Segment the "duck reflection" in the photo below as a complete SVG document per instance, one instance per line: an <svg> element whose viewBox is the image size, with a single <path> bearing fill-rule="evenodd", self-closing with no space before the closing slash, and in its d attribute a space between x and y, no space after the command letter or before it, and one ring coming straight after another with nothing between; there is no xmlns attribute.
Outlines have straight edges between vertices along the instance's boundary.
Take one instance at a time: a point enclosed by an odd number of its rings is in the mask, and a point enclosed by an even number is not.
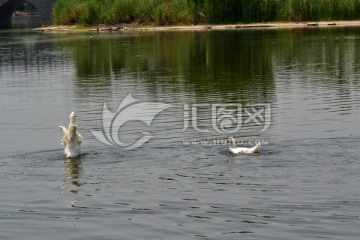
<svg viewBox="0 0 360 240"><path fill-rule="evenodd" d="M80 178L83 171L82 162L80 158L76 158L78 159L67 159L64 161L65 171L64 177L65 183L64 181L63 187L66 191L71 192L75 194L79 194L79 188L84 184L78 180L80 179Z"/></svg>

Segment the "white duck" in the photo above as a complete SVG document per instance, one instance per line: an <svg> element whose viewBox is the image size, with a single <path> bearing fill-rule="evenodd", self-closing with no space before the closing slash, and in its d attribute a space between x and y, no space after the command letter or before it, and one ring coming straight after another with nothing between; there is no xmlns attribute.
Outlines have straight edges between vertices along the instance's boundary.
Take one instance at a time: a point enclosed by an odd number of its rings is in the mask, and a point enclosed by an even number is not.
<svg viewBox="0 0 360 240"><path fill-rule="evenodd" d="M77 125L75 125L75 119L76 115L73 111L70 115L70 120L69 125L67 130L65 126L59 126L62 131L63 131L64 135L61 141L61 143L64 147L64 153L67 158L74 158L79 156L80 154L82 140L82 136L76 131L77 129Z"/></svg>
<svg viewBox="0 0 360 240"><path fill-rule="evenodd" d="M229 151L234 154L238 154L241 153L245 154L254 153L258 153L260 152L261 144L260 142L255 146L251 148L243 147L236 147L236 142L235 138L231 137L229 137L226 141L225 139L225 144L229 144Z"/></svg>

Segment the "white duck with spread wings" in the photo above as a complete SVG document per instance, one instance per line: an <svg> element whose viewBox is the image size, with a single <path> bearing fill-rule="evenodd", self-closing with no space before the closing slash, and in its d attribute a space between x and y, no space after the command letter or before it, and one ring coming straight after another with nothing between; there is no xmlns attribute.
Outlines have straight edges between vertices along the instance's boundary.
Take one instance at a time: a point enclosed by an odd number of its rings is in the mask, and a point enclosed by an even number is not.
<svg viewBox="0 0 360 240"><path fill-rule="evenodd" d="M81 152L82 135L77 132L77 126L75 123L75 119L76 115L73 111L70 115L70 120L68 128L67 128L63 126L59 126L62 131L63 131L64 135L61 141L61 143L64 147L64 153L67 158L74 158L79 156Z"/></svg>
<svg viewBox="0 0 360 240"><path fill-rule="evenodd" d="M251 148L243 147L238 147L236 146L236 142L235 138L231 137L229 137L226 141L225 139L225 144L229 144L229 152L233 153L234 154L245 154L258 153L260 152L261 144L260 142L255 145L255 146Z"/></svg>

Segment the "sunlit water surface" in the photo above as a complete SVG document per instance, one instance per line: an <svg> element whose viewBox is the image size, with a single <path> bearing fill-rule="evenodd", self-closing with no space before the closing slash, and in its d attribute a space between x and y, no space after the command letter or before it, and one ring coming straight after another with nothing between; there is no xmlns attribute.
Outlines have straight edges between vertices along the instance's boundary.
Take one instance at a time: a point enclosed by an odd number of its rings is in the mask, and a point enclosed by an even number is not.
<svg viewBox="0 0 360 240"><path fill-rule="evenodd" d="M357 239L360 234L360 162L359 144L360 94L360 28L314 29L237 31L95 34L41 34L20 30L0 31L0 239L227 239ZM150 127L140 121L129 121L119 130L119 139L126 144L132 144L141 137L144 131L154 136L142 147L130 151L118 146L107 146L96 140L90 130L102 130L102 114L104 102L114 113L122 100L130 95L141 102L172 105L154 118ZM69 160L64 158L60 143L62 135L57 125L68 125L68 114L76 110L79 129L84 138L83 154L79 159ZM241 130L231 134L214 129L211 108L217 104L234 104L241 107ZM260 154L234 156L227 152L227 146L220 144L229 135L236 136L245 146L260 139L264 143ZM246 115L260 110L264 105L266 112L254 121ZM267 127L261 117L266 118L271 125ZM202 141L198 144L192 144L186 141Z"/></svg>

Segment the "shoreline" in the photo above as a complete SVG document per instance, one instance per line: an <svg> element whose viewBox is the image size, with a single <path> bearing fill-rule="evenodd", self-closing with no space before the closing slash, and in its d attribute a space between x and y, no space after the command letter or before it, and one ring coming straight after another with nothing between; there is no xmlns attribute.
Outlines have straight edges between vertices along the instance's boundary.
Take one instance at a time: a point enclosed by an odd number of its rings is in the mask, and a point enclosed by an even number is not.
<svg viewBox="0 0 360 240"><path fill-rule="evenodd" d="M106 32L129 31L190 31L213 30L223 30L246 29L284 29L316 27L353 27L360 26L360 19L355 21L331 21L309 22L292 22L286 23L282 22L276 23L261 23L239 24L233 24L213 25L209 24L205 25L200 25L168 26L148 26L125 24L110 25L88 26L73 25L71 26L58 25L35 28L32 31L43 32L61 33L68 32Z"/></svg>

